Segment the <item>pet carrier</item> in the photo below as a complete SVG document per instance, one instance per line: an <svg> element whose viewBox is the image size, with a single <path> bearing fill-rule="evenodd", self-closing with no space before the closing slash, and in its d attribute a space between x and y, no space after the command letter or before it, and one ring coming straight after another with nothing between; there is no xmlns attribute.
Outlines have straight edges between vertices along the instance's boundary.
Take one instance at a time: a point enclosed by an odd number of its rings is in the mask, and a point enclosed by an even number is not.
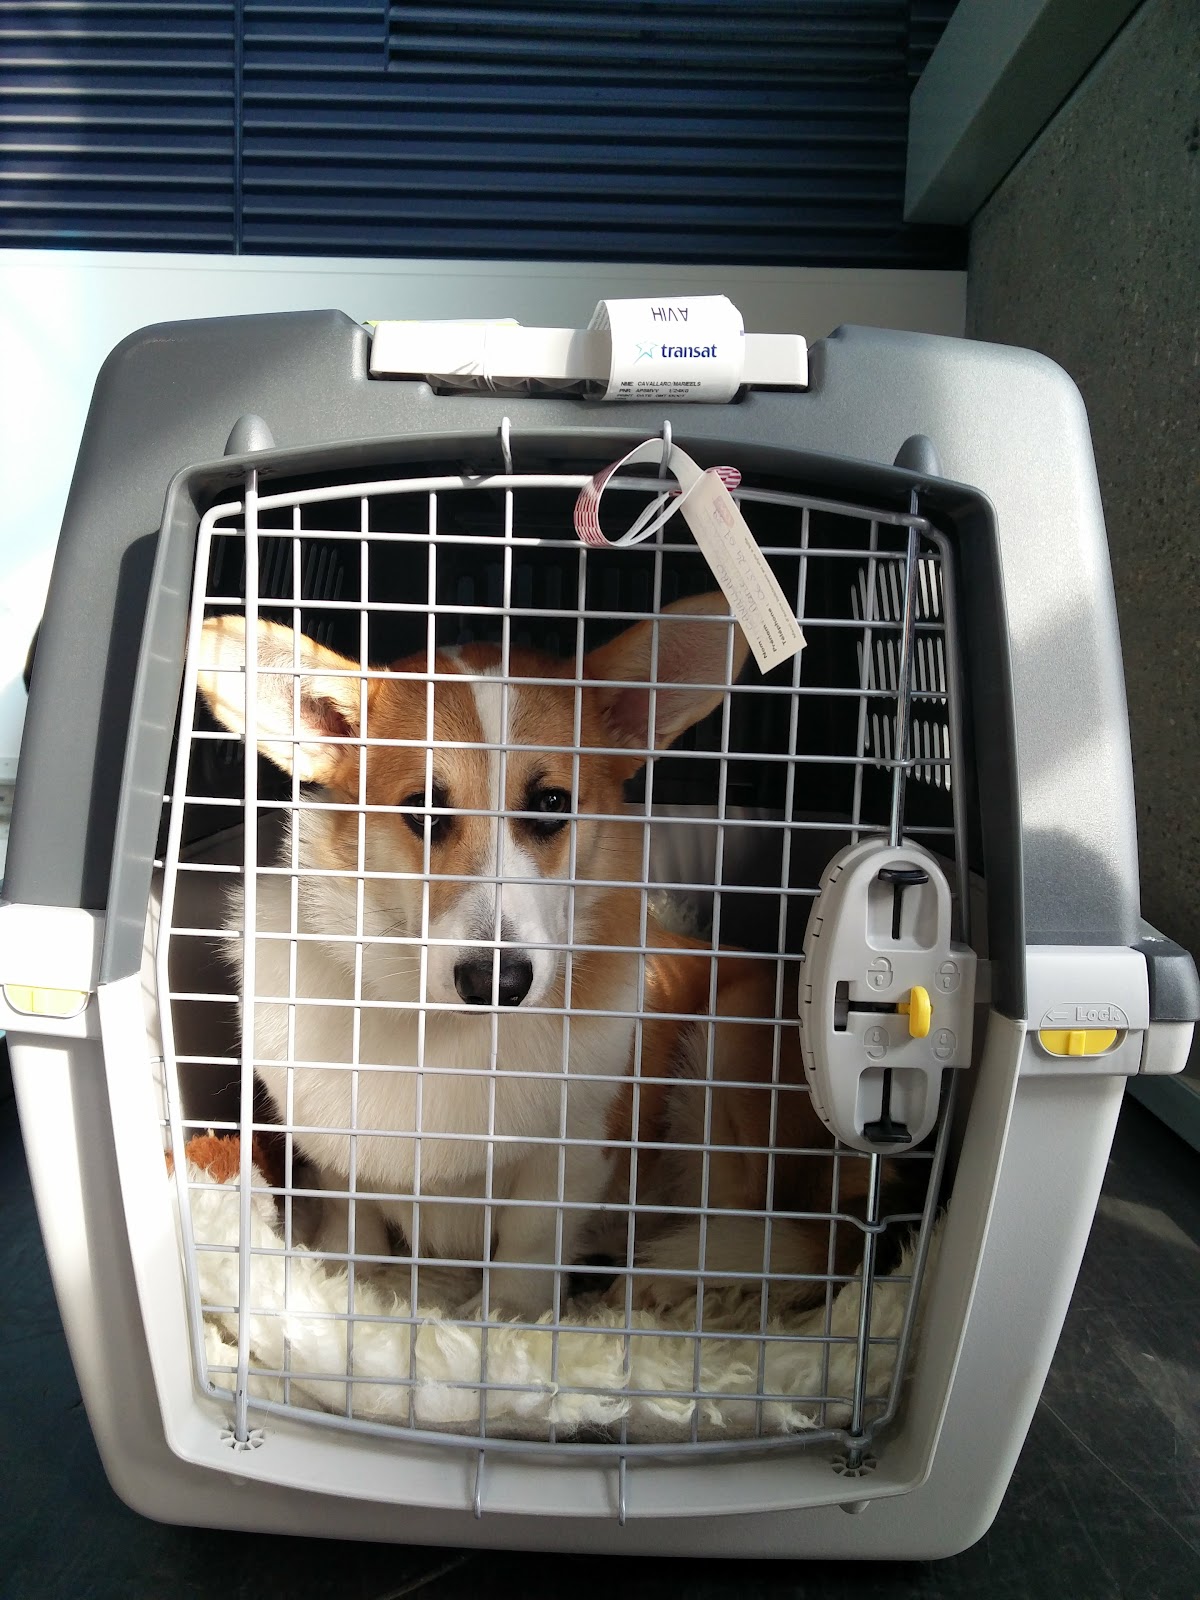
<svg viewBox="0 0 1200 1600"><path fill-rule="evenodd" d="M705 390L709 346L668 334L675 386L603 376L621 317L581 335L361 326L336 313L168 324L127 339L101 372L72 486L32 687L0 920L2 1006L41 1224L81 1390L113 1487L138 1510L167 1521L389 1540L616 1552L914 1558L961 1550L990 1524L1023 1441L1074 1285L1127 1076L1182 1067L1198 1009L1192 960L1140 921L1130 759L1113 598L1086 418L1068 378L1035 354L938 338L846 328L820 343L745 341L744 358Z"/></svg>

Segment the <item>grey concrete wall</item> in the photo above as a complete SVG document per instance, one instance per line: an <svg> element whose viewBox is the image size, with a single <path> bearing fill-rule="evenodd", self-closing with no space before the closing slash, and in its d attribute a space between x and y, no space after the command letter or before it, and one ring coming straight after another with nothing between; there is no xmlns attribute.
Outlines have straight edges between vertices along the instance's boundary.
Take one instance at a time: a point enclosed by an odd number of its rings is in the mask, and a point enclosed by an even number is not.
<svg viewBox="0 0 1200 1600"><path fill-rule="evenodd" d="M1145 915L1166 933L1200 954L1200 120L1200 7L1195 0L1147 0L978 217L973 225L968 284L968 333L1043 351L1066 368L1080 386L1090 415L1117 590L1135 762ZM1200 1074L1200 1052L1194 1051L1190 1074Z"/></svg>

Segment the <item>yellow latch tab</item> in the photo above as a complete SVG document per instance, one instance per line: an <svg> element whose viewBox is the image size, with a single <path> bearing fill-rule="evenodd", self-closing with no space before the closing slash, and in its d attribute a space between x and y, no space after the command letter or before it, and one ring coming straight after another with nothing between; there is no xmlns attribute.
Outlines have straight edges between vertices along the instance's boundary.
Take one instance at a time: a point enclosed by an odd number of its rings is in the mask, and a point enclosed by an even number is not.
<svg viewBox="0 0 1200 1600"><path fill-rule="evenodd" d="M1044 1029L1038 1032L1039 1041L1050 1054L1060 1057L1084 1057L1102 1055L1112 1047L1118 1036L1118 1030L1113 1028L1069 1029Z"/></svg>
<svg viewBox="0 0 1200 1600"><path fill-rule="evenodd" d="M14 1011L28 1016L42 1016L65 1020L78 1014L85 1008L89 992L42 986L7 984L2 987L6 1004Z"/></svg>
<svg viewBox="0 0 1200 1600"><path fill-rule="evenodd" d="M907 1000L899 1002L897 1006L898 1012L909 1017L909 1028L910 1038L924 1038L929 1035L933 1008L928 991L923 986L915 985L911 989Z"/></svg>

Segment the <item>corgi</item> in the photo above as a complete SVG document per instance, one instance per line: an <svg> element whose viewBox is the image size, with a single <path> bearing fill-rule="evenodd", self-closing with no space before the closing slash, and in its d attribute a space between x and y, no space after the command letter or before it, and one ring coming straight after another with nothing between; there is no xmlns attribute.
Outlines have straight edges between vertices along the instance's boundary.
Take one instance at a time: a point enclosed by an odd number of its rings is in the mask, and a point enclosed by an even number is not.
<svg viewBox="0 0 1200 1600"><path fill-rule="evenodd" d="M607 1132L619 1156L606 1198L614 1210L592 1242L597 1254L632 1262L639 1269L632 1286L633 1304L664 1310L691 1298L702 1280L705 1291L737 1283L757 1292L756 1275L771 1275L771 1310L798 1310L823 1298L830 1274L845 1278L858 1269L865 1234L853 1219L865 1218L870 1178L869 1162L855 1152L838 1151L835 1189L834 1140L814 1109L804 1075L797 1022L777 1016L777 962L655 928L646 962L645 1005L653 1014L643 1025L641 1071L626 1081L608 1109ZM623 1303L625 1283L619 1278L609 1296ZM895 1177L888 1166L884 1175L890 1193ZM715 1010L710 992L716 963ZM630 1152L636 1144L636 1169L632 1174ZM771 1213L769 1245L764 1213Z"/></svg>
<svg viewBox="0 0 1200 1600"><path fill-rule="evenodd" d="M291 812L276 869L255 876L254 943L252 1013L254 1065L279 1120L294 1129L296 1153L318 1172L322 1188L356 1198L339 1248L357 1256L390 1254L389 1227L400 1230L414 1256L489 1267L488 1308L534 1319L557 1304L555 1275L577 1261L586 1223L611 1182L605 1132L632 1055L639 986L644 817L625 805L624 786L649 758L719 706L747 660L748 645L719 592L678 602L588 653L577 691L574 662L513 649L505 681L498 646L478 644L400 659L378 676L284 626L259 620L254 641L256 721L251 737L265 757L315 791ZM218 723L246 737L246 621L218 615L203 624L197 687ZM242 975L247 897L240 885L228 905L226 956Z"/></svg>

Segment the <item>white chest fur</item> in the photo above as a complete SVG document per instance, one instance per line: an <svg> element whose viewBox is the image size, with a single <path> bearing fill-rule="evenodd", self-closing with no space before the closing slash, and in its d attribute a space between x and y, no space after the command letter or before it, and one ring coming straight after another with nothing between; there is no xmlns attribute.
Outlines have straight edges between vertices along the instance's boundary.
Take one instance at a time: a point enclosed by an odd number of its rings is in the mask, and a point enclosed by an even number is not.
<svg viewBox="0 0 1200 1600"><path fill-rule="evenodd" d="M554 1212L530 1209L533 1201L569 1202L561 1232L570 1240L604 1192L604 1119L628 1065L634 1025L630 1017L428 1010L378 993L380 961L362 962L356 986L353 945L263 936L292 928L287 880L261 876L257 883L253 1035L247 1041L281 1124L294 1129L296 1149L321 1170L327 1184L374 1197L411 1239L414 1199L420 1199L421 1254L480 1259L481 1209L461 1202L488 1197L499 1203L492 1228L504 1250L504 1211L522 1241L513 1254L553 1260ZM632 959L624 980L606 1000L614 1011L632 1012L636 998L636 964ZM241 967L241 940L229 941L228 957ZM509 1296L530 1305L541 1295Z"/></svg>

